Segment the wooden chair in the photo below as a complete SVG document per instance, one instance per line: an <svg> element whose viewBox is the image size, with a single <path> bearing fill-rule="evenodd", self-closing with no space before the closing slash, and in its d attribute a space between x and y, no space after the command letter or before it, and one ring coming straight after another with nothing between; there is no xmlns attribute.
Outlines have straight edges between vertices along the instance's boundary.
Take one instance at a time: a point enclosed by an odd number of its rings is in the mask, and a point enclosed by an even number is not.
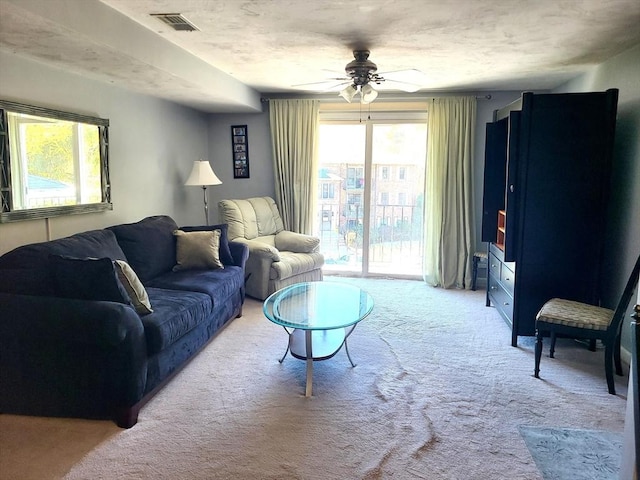
<svg viewBox="0 0 640 480"><path fill-rule="evenodd" d="M613 365L615 361L616 373L622 376L622 369L620 355L620 334L624 316L634 290L637 284L640 271L640 255L637 260L615 311L610 309L564 299L554 298L545 303L536 316L536 324L535 367L534 376L539 379L539 368L543 345L543 336L550 334L550 358L554 358L555 344L557 335L568 337L602 341L605 347L605 370L609 393L615 395L615 389L613 373Z"/></svg>
<svg viewBox="0 0 640 480"><path fill-rule="evenodd" d="M486 263L488 256L487 252L475 252L473 256L472 275L471 290L475 292L477 285L478 268L481 263L484 262Z"/></svg>

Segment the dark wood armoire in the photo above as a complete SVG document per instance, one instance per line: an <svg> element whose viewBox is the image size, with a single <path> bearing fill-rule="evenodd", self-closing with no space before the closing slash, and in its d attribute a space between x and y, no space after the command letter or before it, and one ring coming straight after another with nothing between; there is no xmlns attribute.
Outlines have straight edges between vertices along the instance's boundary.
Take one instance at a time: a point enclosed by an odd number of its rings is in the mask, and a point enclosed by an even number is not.
<svg viewBox="0 0 640 480"><path fill-rule="evenodd" d="M549 94L524 93L518 101L494 112L494 121L486 125L486 133L482 229L482 240L489 244L487 306L494 305L512 329L512 345L516 347L518 337L535 335L535 315L549 298L560 297L599 305L601 286L601 276L614 139L618 90L611 89L604 92Z"/></svg>

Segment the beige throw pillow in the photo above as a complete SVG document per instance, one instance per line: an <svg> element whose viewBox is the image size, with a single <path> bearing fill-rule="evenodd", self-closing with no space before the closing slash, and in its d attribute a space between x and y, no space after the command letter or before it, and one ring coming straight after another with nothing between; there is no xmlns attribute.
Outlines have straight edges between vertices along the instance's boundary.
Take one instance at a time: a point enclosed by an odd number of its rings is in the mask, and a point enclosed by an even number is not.
<svg viewBox="0 0 640 480"><path fill-rule="evenodd" d="M146 315L153 312L147 292L137 275L127 262L120 260L115 260L114 263L118 278L129 296L136 311L140 315Z"/></svg>
<svg viewBox="0 0 640 480"><path fill-rule="evenodd" d="M224 268L219 256L220 230L185 232L181 230L175 230L174 233L176 237L176 259L177 263L173 268L174 271L189 269L211 269Z"/></svg>

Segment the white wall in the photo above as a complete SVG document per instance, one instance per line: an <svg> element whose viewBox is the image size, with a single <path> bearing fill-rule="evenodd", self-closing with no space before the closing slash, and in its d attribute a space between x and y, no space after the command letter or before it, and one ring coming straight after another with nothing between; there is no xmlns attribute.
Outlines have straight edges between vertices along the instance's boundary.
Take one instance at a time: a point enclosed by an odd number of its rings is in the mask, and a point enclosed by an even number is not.
<svg viewBox="0 0 640 480"><path fill-rule="evenodd" d="M194 160L206 157L208 144L207 115L173 103L126 91L116 86L87 78L4 52L0 52L0 98L7 100L105 118L110 120L109 138L110 172L114 210L102 213L86 214L0 224L0 254L23 244L47 240L50 231L50 238L59 238L78 232L120 223L137 221L149 215L170 214L180 225L201 221L202 193L200 189L183 185Z"/></svg>

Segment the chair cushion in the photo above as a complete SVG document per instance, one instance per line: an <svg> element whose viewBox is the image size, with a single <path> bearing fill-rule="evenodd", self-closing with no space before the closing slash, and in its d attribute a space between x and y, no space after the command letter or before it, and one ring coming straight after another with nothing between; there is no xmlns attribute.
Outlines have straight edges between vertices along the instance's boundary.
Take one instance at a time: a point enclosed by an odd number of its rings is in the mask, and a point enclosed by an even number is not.
<svg viewBox="0 0 640 480"><path fill-rule="evenodd" d="M563 325L576 328L580 328L603 331L607 329L614 315L613 310L569 300L554 298L545 303L536 316L536 321L546 323Z"/></svg>
<svg viewBox="0 0 640 480"><path fill-rule="evenodd" d="M259 236L274 235L284 229L284 225L274 200L269 197L256 197L254 198L235 200L223 200L219 202L219 214L222 221L228 225L228 232L229 240L232 241L237 238L243 238L250 240Z"/></svg>
<svg viewBox="0 0 640 480"><path fill-rule="evenodd" d="M280 261L272 263L270 271L270 280L278 279L282 280L292 276L311 271L322 267L324 263L324 256L320 253L300 253L284 252L280 251Z"/></svg>

